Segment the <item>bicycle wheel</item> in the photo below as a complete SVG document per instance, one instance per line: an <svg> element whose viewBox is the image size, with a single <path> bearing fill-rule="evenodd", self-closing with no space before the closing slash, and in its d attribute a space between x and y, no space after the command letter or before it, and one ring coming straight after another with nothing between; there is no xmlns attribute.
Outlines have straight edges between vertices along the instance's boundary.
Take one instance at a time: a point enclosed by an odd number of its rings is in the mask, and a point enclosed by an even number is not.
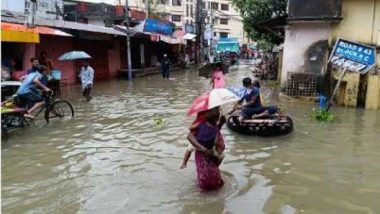
<svg viewBox="0 0 380 214"><path fill-rule="evenodd" d="M74 109L72 105L67 101L63 100L59 100L52 103L46 111L45 114L45 118L49 123L49 119L52 118L70 118L74 117Z"/></svg>

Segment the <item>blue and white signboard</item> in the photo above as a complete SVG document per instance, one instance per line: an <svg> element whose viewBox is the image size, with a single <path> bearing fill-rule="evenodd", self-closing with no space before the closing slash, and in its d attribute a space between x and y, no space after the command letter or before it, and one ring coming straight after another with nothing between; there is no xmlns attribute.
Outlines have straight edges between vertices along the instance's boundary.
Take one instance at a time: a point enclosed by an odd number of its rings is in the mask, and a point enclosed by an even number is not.
<svg viewBox="0 0 380 214"><path fill-rule="evenodd" d="M376 61L375 62L376 56L376 49L373 47L350 41L342 39L338 39L335 45L334 49L332 53L329 61L335 66L339 68L361 73L364 74L370 70L375 65Z"/></svg>

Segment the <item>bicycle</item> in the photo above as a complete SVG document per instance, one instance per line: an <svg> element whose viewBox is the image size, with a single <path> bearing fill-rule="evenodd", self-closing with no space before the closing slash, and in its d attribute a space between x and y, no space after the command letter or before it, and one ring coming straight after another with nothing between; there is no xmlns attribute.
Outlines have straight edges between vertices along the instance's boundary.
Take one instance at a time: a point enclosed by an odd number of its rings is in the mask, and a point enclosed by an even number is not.
<svg viewBox="0 0 380 214"><path fill-rule="evenodd" d="M31 107L33 103L29 103L24 99L16 95L15 95L1 104L1 115L2 113L1 124L2 132L7 133L11 129L17 128L21 128L29 125L34 119L29 119L23 116L27 113L27 110ZM65 100L57 100L57 98L52 91L44 96L45 100L45 105L36 111L38 112L33 115L35 119L44 111L44 118L48 124L52 118L57 118L74 117L74 109L71 103Z"/></svg>

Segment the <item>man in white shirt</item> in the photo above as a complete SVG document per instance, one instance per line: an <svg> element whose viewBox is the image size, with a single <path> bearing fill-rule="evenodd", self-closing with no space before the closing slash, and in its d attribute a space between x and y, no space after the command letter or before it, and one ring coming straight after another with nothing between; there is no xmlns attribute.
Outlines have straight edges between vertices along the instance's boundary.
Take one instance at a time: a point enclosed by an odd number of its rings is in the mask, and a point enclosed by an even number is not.
<svg viewBox="0 0 380 214"><path fill-rule="evenodd" d="M83 61L83 66L81 69L79 76L81 79L83 94L83 95L86 99L88 101L93 98L90 95L92 87L93 87L94 71L92 67L90 66L88 61Z"/></svg>

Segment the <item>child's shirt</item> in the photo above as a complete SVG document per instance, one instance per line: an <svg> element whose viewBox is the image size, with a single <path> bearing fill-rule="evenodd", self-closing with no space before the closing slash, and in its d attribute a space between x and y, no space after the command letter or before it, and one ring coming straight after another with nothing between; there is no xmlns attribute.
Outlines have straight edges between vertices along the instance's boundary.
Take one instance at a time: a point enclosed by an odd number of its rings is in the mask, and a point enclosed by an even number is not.
<svg viewBox="0 0 380 214"><path fill-rule="evenodd" d="M254 96L255 98L256 96L256 98L255 102L249 105L249 107L253 108L257 108L262 106L260 98L260 92L258 88L254 87L250 89L247 89L246 93L244 97L244 100L245 98L246 102L250 102Z"/></svg>
<svg viewBox="0 0 380 214"><path fill-rule="evenodd" d="M17 94L21 95L26 94L31 92L35 92L37 90L37 86L34 82L35 79L41 80L42 76L42 74L41 74L37 71L38 72L33 72L27 75L25 79L23 81L17 92Z"/></svg>
<svg viewBox="0 0 380 214"><path fill-rule="evenodd" d="M207 123L208 122L203 122L197 128L195 136L198 142L203 146L208 149L212 149L214 147L215 141L216 138L219 132L219 130L217 126L212 126Z"/></svg>

